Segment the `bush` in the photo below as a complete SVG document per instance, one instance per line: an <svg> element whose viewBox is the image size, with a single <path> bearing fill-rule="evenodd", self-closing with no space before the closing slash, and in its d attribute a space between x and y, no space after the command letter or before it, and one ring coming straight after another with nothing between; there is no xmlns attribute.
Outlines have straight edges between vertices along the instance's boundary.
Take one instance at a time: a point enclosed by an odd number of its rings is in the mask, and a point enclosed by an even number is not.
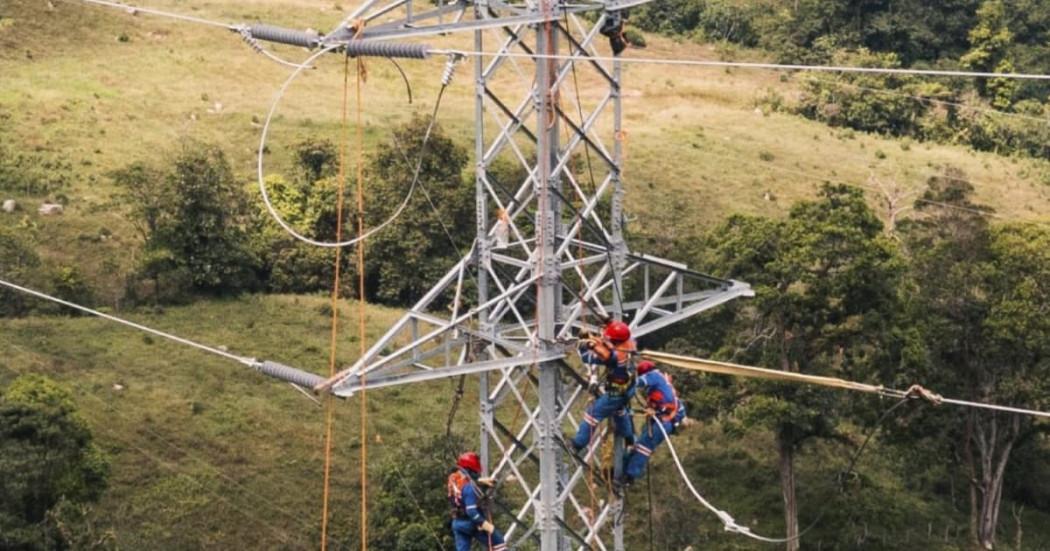
<svg viewBox="0 0 1050 551"><path fill-rule="evenodd" d="M13 230L0 226L0 278L22 285L32 286L39 281L39 275L40 259L32 249L30 243L18 233ZM31 309L31 304L25 294L5 287L0 287L0 317L19 316L27 314Z"/></svg>
<svg viewBox="0 0 1050 551"><path fill-rule="evenodd" d="M0 399L0 497L0 549L64 549L77 537L67 529L63 531L54 526L60 503L80 504L96 501L107 486L109 468L107 460L93 443L91 433L83 419L76 413L70 393L45 377L32 375L20 377L10 384Z"/></svg>
<svg viewBox="0 0 1050 551"><path fill-rule="evenodd" d="M215 146L187 142L182 145L167 170L162 171L136 164L110 175L122 192L120 197L130 203L131 213L144 237L144 253L131 287L143 290L134 280L153 279L156 301L163 296L181 296L190 290L214 293L235 293L256 288L258 263L249 246L246 228L248 211L247 195L234 178L223 151ZM168 280L168 291L162 292L161 279Z"/></svg>
<svg viewBox="0 0 1050 551"><path fill-rule="evenodd" d="M64 300L78 304L85 305L91 305L94 300L94 294L83 277L82 273L75 267L62 267L52 274L52 287L54 295ZM70 314L79 314L79 311L67 309Z"/></svg>
<svg viewBox="0 0 1050 551"><path fill-rule="evenodd" d="M296 165L290 178L280 175L269 175L266 180L267 191L271 204L285 222L302 234L321 241L333 241L336 237L338 182L335 177L337 170L338 153L334 145L325 140L308 140L296 146ZM304 244L291 236L274 222L259 195L255 195L258 215L252 230L252 249L261 261L260 275L268 291L286 293L307 293L330 289L334 274L334 251ZM344 190L343 240L348 239L356 233L351 194L352 188ZM352 283L356 281L352 254L342 254L341 268L344 282Z"/></svg>
<svg viewBox="0 0 1050 551"><path fill-rule="evenodd" d="M368 288L373 295L369 298L388 304L409 305L420 297L466 253L474 239L474 185L462 177L468 161L468 152L445 135L439 126L435 126L424 156L419 179L430 199L418 189L403 215L386 229L371 238L366 247ZM369 191L366 227L374 227L390 216L409 190L414 172L421 154L421 140L430 119L417 117L394 130L395 137L372 161L370 171L375 177Z"/></svg>
<svg viewBox="0 0 1050 551"><path fill-rule="evenodd" d="M628 43L632 46L639 48L645 48L647 45L644 35L636 29L629 28L625 31L624 35Z"/></svg>

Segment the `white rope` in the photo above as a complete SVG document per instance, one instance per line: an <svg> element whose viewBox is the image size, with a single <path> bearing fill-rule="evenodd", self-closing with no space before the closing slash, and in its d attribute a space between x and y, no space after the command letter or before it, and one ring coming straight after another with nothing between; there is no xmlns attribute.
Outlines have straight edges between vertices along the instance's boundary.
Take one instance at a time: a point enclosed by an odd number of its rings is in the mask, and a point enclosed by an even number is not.
<svg viewBox="0 0 1050 551"><path fill-rule="evenodd" d="M234 31L239 29L234 25L220 22L186 15L149 8L144 8L113 1L101 0L79 0L82 2L107 7L120 9L134 15L140 12L153 15L175 19L199 24L212 26Z"/></svg>
<svg viewBox="0 0 1050 551"><path fill-rule="evenodd" d="M749 527L739 525L729 513L716 507L703 497L695 487L689 478L669 437L661 422L656 419L652 419L662 433L683 481L697 500L702 505L717 516L721 520L726 531L732 533L740 534L753 539L768 543L785 543L798 538L770 538L753 533Z"/></svg>
<svg viewBox="0 0 1050 551"><path fill-rule="evenodd" d="M423 162L422 152L416 167L409 190L400 204L391 216L381 223L363 234L348 240L336 242L319 241L308 237L297 231L283 220L272 204L265 185L264 168L264 152L271 122L279 104L291 83L296 80L303 70L309 67L321 56L343 47L343 44L334 44L320 50L305 60L302 65L296 68L277 92L263 126L258 153L257 170L258 185L265 205L272 218L290 235L300 241L317 247L338 248L351 246L377 233L396 220L407 207L417 186ZM423 139L423 147L425 147L430 137L436 121L436 108ZM438 102L442 99L439 93Z"/></svg>
<svg viewBox="0 0 1050 551"><path fill-rule="evenodd" d="M791 71L885 74L895 75L934 76L976 78L998 78L1028 80L1050 80L1050 74L1012 73L996 73L990 72L919 69L837 66L718 61L712 60L621 57L598 56L588 56L582 59L591 61L682 66L691 66L721 68L761 69ZM431 53L453 53L465 56L498 57L560 60L569 61L579 61L581 57L564 54L537 54L514 52L499 52L460 50L431 50Z"/></svg>
<svg viewBox="0 0 1050 551"><path fill-rule="evenodd" d="M254 367L257 363L255 359L236 355L220 349L155 329L80 305L31 289L0 279L0 284L14 290L62 305L85 313L111 321L185 345L241 363L248 366Z"/></svg>

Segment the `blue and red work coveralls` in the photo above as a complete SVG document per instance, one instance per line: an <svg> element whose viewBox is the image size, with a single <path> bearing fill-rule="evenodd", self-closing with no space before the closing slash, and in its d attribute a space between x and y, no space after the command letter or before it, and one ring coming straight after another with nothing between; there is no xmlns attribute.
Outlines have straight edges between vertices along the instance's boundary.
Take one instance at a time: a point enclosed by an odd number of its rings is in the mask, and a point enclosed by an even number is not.
<svg viewBox="0 0 1050 551"><path fill-rule="evenodd" d="M590 367L605 366L605 392L592 403L585 413L572 443L576 450L582 450L590 444L592 433L599 423L612 415L615 433L625 438L629 445L634 439L633 424L628 406L635 389L635 376L632 356L637 349L633 338L617 344L589 341L580 346L580 356L584 363Z"/></svg>
<svg viewBox="0 0 1050 551"><path fill-rule="evenodd" d="M680 401L669 377L654 369L638 377L638 383L646 394L647 407L655 412L655 416L647 419L646 425L627 460L625 476L629 482L641 477L652 452L664 441L665 436L673 433L676 427L686 416L685 406ZM656 423L660 423L664 430L660 430Z"/></svg>
<svg viewBox="0 0 1050 551"><path fill-rule="evenodd" d="M487 520L485 511L481 507L481 492L473 478L467 470L459 468L448 477L448 500L454 511L454 515L451 526L454 538L456 551L470 551L474 540L480 542L484 551L505 551L507 547L502 533L494 529L491 534L484 532L481 528L482 524Z"/></svg>

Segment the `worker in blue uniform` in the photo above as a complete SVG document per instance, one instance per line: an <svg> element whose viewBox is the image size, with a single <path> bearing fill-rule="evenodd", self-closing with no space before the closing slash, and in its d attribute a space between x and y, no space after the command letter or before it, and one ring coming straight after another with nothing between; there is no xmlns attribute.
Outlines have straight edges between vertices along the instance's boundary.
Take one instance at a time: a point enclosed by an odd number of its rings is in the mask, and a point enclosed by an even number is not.
<svg viewBox="0 0 1050 551"><path fill-rule="evenodd" d="M637 366L639 393L646 397L646 421L645 426L627 459L622 484L627 485L641 477L653 451L665 440L665 435L671 435L686 417L686 409L679 399L670 377L658 370L653 362L644 359Z"/></svg>
<svg viewBox="0 0 1050 551"><path fill-rule="evenodd" d="M588 447L597 425L612 416L615 433L625 438L629 446L634 441L633 425L628 405L635 389L634 357L637 349L628 326L623 321L611 320L605 326L601 336L587 336L581 340L579 348L580 356L589 371L589 390L597 396L586 411L572 442L573 449L578 452ZM601 380L598 375L598 368L605 369Z"/></svg>
<svg viewBox="0 0 1050 551"><path fill-rule="evenodd" d="M473 452L464 452L457 460L456 470L449 475L447 484L448 498L452 514L451 526L455 543L455 551L471 551L473 541L479 541L485 551L505 551L507 547L502 534L495 529L482 504L484 494L479 486L492 486L492 479L480 478L481 464L479 456Z"/></svg>

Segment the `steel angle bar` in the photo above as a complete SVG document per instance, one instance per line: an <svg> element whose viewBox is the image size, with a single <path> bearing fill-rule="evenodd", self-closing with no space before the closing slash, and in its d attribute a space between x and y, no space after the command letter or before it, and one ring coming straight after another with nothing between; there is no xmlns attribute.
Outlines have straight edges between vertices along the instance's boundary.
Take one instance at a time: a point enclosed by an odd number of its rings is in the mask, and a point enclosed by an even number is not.
<svg viewBox="0 0 1050 551"><path fill-rule="evenodd" d="M493 76L498 69L505 63L510 64L514 72L519 76L519 80L523 88L528 89L531 85L531 77L526 76L521 67L516 57L502 55L498 55L491 58L487 66L482 68L482 79L486 81ZM487 29L494 37L497 42L502 43L497 49L498 54L508 53L512 47L520 42L520 39L516 39L517 33L521 30L522 26L517 26L512 32L507 28L503 28L509 36L505 37L497 29Z"/></svg>
<svg viewBox="0 0 1050 551"><path fill-rule="evenodd" d="M555 517L555 522L561 527L562 531L571 536L571 538L584 545L588 545L587 544L583 537L578 534L561 518Z"/></svg>
<svg viewBox="0 0 1050 551"><path fill-rule="evenodd" d="M575 222L571 230L562 235L558 236L559 239L565 239L579 237L586 217L598 230L601 235L608 236L609 234L599 216L594 212L592 206L592 210L585 214L574 214ZM585 207L589 201L597 204L597 202L602 196L596 191L592 198L582 193L579 182L567 164L563 172L566 178ZM570 206L570 210L577 211L572 205L568 197L562 195L561 199ZM566 152L566 155L572 156L572 152Z"/></svg>
<svg viewBox="0 0 1050 551"><path fill-rule="evenodd" d="M606 255L594 255L590 256L584 256L579 258L571 257L571 259L560 263L560 269L565 270L576 269L604 262L607 260Z"/></svg>
<svg viewBox="0 0 1050 551"><path fill-rule="evenodd" d="M667 276L654 293L649 296L640 309L637 310L630 324L632 330L636 329L641 322L647 315L657 301L662 298L664 294L672 284L679 280L681 276L679 272L673 272Z"/></svg>
<svg viewBox="0 0 1050 551"><path fill-rule="evenodd" d="M467 327L460 324L457 330L469 335L480 341L486 342L498 345L514 352L524 352L526 347L492 334L488 334L478 330ZM415 313L411 314L416 318L426 322L438 325L446 322L440 318L434 317L428 314Z"/></svg>
<svg viewBox="0 0 1050 551"><path fill-rule="evenodd" d="M601 142L590 137L589 133L584 131L560 106L555 105L555 110L561 119L569 125L572 131L580 136L582 141L599 155L606 164L615 168L616 165L614 160Z"/></svg>
<svg viewBox="0 0 1050 551"><path fill-rule="evenodd" d="M503 254L494 253L491 255L493 260L511 266L518 268L528 268L532 266L527 260L523 260L511 257Z"/></svg>
<svg viewBox="0 0 1050 551"><path fill-rule="evenodd" d="M366 384L362 386L360 377L356 374L352 374L331 391L334 395L344 397L351 396L363 386L370 390L374 389L435 380L458 376L497 370L509 367L513 367L533 363L534 359L530 357L517 356L509 358L470 363L450 367L399 375L372 374L367 376ZM564 356L556 354L542 357L539 361L555 361Z"/></svg>
<svg viewBox="0 0 1050 551"><path fill-rule="evenodd" d="M534 490L528 484L520 469L520 465L525 459L529 459L531 454L530 448L524 446L524 443L513 438L509 433L510 431L500 423L498 428L501 432L505 431L512 440L512 445L516 447L522 445L527 453L516 460L513 457L513 450L503 445L503 443L494 432L489 435L501 450L501 462L492 470L492 476L497 479L502 479L501 474L505 468L508 470L516 477L518 484L526 494L530 494ZM493 420L494 430L498 421ZM538 465L538 459L532 457L532 458Z"/></svg>
<svg viewBox="0 0 1050 551"><path fill-rule="evenodd" d="M602 13L598 20L593 26L591 31L580 30L585 39L581 41L576 39L570 30L559 24L558 27L569 42L570 46L570 52L576 51L572 54L574 60L569 60L569 63L574 63L576 59L580 60L591 66L603 77L610 87L619 88L619 84L610 72L598 61L593 58L595 57L589 48L593 47L593 42L607 17L606 13Z"/></svg>
<svg viewBox="0 0 1050 551"><path fill-rule="evenodd" d="M734 286L727 290L718 293L706 299L684 308L674 314L656 319L645 324L639 325L632 333L637 337L643 336L711 308L718 306L738 297L753 297L754 293L750 286L736 281Z"/></svg>
<svg viewBox="0 0 1050 551"><path fill-rule="evenodd" d="M483 310L504 299L506 295L499 295L480 305L476 306L469 311L449 321L447 326L438 328L429 332L422 337L402 347L378 362L360 367L363 363L360 359L353 367L339 373L316 390L325 390L339 385L345 378L358 375L362 373L366 374L382 367L391 362L397 357L412 351L414 347L424 343L452 329ZM537 278L533 277L519 283L509 288L507 293L512 294L534 283Z"/></svg>
<svg viewBox="0 0 1050 551"><path fill-rule="evenodd" d="M709 298L724 291L720 289L713 289L706 291L701 291L663 297L653 302L652 311L661 313L665 315L674 313L674 311L665 310L658 307L668 305L677 304L679 301L683 303L692 303ZM623 304L625 310L639 310L648 300L629 301Z"/></svg>

